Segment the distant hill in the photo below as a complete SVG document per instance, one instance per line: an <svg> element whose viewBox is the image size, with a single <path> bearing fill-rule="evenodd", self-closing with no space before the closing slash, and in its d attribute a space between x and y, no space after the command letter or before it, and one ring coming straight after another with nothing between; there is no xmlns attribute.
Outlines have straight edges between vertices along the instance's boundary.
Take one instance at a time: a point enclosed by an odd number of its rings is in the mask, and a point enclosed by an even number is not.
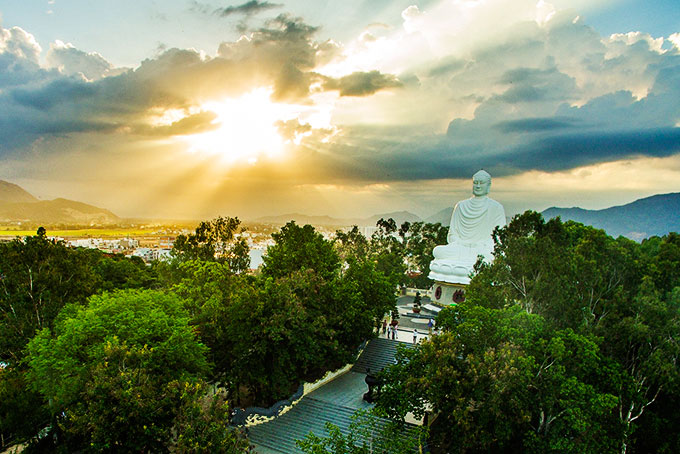
<svg viewBox="0 0 680 454"><path fill-rule="evenodd" d="M425 223L430 223L432 224L439 223L447 227L450 223L453 210L454 206L450 206L443 209L431 216L425 219Z"/></svg>
<svg viewBox="0 0 680 454"><path fill-rule="evenodd" d="M0 222L11 223L18 222L34 224L56 225L61 224L84 225L104 225L118 223L121 219L110 211L80 202L59 198L48 201L40 201L17 185L0 180Z"/></svg>
<svg viewBox="0 0 680 454"><path fill-rule="evenodd" d="M603 229L610 235L617 237L621 235L639 241L645 238L656 235L661 236L673 231L680 232L680 193L670 193L657 195L637 200L628 204L600 210L588 210L576 207L570 208L563 208L551 207L541 213L546 220L558 216L563 220L571 220Z"/></svg>
<svg viewBox="0 0 680 454"><path fill-rule="evenodd" d="M39 200L19 186L15 184L0 180L0 203L15 203L36 202Z"/></svg>
<svg viewBox="0 0 680 454"><path fill-rule="evenodd" d="M386 219L393 218L399 226L406 221L413 223L422 220L416 215L406 211L401 211L374 215L367 218L336 218L328 216L313 216L295 213L273 216L267 216L256 219L254 221L263 223L278 224L284 224L292 220L301 225L307 224L314 225L337 226L349 226L353 225L364 226L375 226L378 220L382 218Z"/></svg>

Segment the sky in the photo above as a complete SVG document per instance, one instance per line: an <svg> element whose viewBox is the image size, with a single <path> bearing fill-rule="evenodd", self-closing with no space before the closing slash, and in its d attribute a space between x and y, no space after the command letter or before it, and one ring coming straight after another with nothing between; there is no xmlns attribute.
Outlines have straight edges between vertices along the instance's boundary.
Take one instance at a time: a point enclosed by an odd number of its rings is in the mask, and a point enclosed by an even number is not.
<svg viewBox="0 0 680 454"><path fill-rule="evenodd" d="M220 215L249 219L292 212L357 218L404 209L425 218L471 195L471 176L482 167L494 177L490 196L504 204L507 215L554 206L600 209L659 193L680 192L680 3L676 0L344 0L249 0L134 0L0 0L0 179L18 184L42 200L64 197L106 208L123 217L208 219Z"/></svg>

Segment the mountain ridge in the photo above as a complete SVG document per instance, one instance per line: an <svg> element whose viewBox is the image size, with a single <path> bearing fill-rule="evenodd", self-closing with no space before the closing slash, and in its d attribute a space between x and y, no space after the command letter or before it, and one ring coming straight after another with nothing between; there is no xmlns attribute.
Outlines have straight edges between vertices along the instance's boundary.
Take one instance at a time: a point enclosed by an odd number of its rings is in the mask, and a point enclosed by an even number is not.
<svg viewBox="0 0 680 454"><path fill-rule="evenodd" d="M680 232L680 193L669 193L665 194L659 194L636 200L627 204L615 206L599 210L589 210L577 207L566 208L550 207L541 213L545 219L551 219L559 216L563 221L571 220L605 230L610 235L615 237L622 236L638 241L655 235L662 236L672 231Z"/></svg>
<svg viewBox="0 0 680 454"><path fill-rule="evenodd" d="M17 185L6 181L0 180L0 203L17 203L36 202L40 200L38 199Z"/></svg>
<svg viewBox="0 0 680 454"><path fill-rule="evenodd" d="M15 184L0 180L0 222L11 223L30 223L50 225L64 224L87 225L102 225L115 224L122 219L109 210L84 203L63 198L57 198L53 200L39 200L19 186Z"/></svg>

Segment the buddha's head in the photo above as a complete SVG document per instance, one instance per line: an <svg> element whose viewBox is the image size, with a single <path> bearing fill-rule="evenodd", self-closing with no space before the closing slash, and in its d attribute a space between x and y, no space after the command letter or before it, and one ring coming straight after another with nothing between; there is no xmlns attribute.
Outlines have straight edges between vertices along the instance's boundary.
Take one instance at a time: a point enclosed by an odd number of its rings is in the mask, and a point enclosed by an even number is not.
<svg viewBox="0 0 680 454"><path fill-rule="evenodd" d="M487 171L481 170L473 175L473 195L477 197L485 196L489 193L491 184L491 176Z"/></svg>

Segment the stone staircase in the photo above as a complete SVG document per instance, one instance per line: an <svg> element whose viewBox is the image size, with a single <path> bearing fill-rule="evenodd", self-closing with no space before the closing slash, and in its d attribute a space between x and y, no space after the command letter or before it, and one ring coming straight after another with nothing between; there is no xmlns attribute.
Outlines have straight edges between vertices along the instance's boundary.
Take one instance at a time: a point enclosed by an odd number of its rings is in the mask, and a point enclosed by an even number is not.
<svg viewBox="0 0 680 454"><path fill-rule="evenodd" d="M397 349L397 345L402 345L408 348L413 348L413 345L384 338L375 338L369 342L362 353L353 366L351 370L355 372L366 374L368 367L372 373L377 373L387 366L394 364Z"/></svg>
<svg viewBox="0 0 680 454"><path fill-rule="evenodd" d="M329 422L337 426L344 435L348 434L352 416L358 409L367 409L372 406L362 400L362 394L368 389L364 382L366 369L377 372L387 365L393 364L396 347L401 342L378 338L370 341L350 371L302 398L299 402L288 411L269 422L250 427L248 431L248 437L259 454L297 454L302 452L295 444L296 440L302 440L311 432L320 437L329 436L324 424ZM378 427L385 424L386 420L376 418Z"/></svg>
<svg viewBox="0 0 680 454"><path fill-rule="evenodd" d="M306 435L312 432L319 436L328 436L324 423L329 422L339 427L345 435L351 421L351 416L355 413L356 409L336 405L309 397L305 397L293 408L273 421L250 428L248 435L251 442L257 446L266 447L275 452L288 453L303 453L295 446L295 441L304 439Z"/></svg>

